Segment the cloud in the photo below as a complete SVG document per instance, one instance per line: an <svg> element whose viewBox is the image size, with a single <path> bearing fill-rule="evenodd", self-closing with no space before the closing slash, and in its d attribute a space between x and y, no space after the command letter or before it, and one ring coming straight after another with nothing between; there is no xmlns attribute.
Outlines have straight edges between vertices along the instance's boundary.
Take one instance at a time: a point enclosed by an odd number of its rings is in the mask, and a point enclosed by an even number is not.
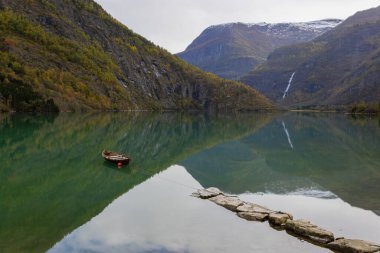
<svg viewBox="0 0 380 253"><path fill-rule="evenodd" d="M280 22L309 21L327 18L346 18L351 15L360 10L367 9L379 5L378 0L302 0L304 1L295 0L189 0L97 0L110 14L136 32L173 53L182 51L207 27L214 24L233 22Z"/></svg>

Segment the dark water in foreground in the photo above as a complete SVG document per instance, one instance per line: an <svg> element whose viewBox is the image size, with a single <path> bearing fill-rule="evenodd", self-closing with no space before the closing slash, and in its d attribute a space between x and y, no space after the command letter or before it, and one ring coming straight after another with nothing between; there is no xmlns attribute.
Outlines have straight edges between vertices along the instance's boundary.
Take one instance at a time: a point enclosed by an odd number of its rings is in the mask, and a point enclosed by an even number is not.
<svg viewBox="0 0 380 253"><path fill-rule="evenodd" d="M117 113L119 114L96 114L45 116L14 115L0 118L0 252L259 252L329 252L272 229L266 224L246 222L220 207L208 202L188 197L196 188L213 186L276 210L290 211L297 218L304 218L332 231L337 235L379 242L380 232L380 126L379 120L357 119L342 115L328 114L286 114L282 115L252 114L212 116L202 115ZM120 170L102 160L100 153L103 147L129 153L133 160L129 166Z"/></svg>

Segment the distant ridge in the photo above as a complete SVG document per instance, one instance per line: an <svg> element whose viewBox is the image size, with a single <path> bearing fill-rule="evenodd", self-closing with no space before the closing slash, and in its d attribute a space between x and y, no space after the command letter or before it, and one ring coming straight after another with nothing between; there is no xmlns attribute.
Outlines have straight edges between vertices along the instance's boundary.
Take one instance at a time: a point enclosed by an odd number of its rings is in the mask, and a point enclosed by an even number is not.
<svg viewBox="0 0 380 253"><path fill-rule="evenodd" d="M350 17L338 26L316 38L311 42L287 46L277 49L269 55L268 61L257 67L250 73L239 80L250 85L278 103L287 106L302 108L319 108L343 106L362 101L369 103L380 103L380 7L359 12ZM291 86L285 98L283 96L290 79L292 79ZM294 72L294 78L291 77Z"/></svg>
<svg viewBox="0 0 380 253"><path fill-rule="evenodd" d="M236 79L246 74L256 66L264 62L269 54L278 47L309 41L339 25L343 21L338 19L326 19L324 20L307 22L291 23L278 23L274 24L266 23L230 23L211 26L204 30L187 48L184 52L176 54L181 58L189 63L227 79Z"/></svg>

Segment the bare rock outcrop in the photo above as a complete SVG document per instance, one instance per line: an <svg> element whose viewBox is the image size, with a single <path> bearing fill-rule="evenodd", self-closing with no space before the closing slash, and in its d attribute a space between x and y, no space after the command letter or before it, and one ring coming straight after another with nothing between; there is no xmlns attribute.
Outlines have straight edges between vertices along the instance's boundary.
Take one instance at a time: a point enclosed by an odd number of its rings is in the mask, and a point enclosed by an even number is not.
<svg viewBox="0 0 380 253"><path fill-rule="evenodd" d="M194 193L193 194L194 197L197 197L203 199L209 199L213 197L215 197L219 195L223 194L218 188L212 187L211 188L205 189L201 189Z"/></svg>
<svg viewBox="0 0 380 253"><path fill-rule="evenodd" d="M274 212L269 214L269 221L272 225L277 226L284 226L288 220L292 220L293 218L294 217L290 214L281 212Z"/></svg>
<svg viewBox="0 0 380 253"><path fill-rule="evenodd" d="M246 212L255 213L268 214L275 212L267 208L256 204L244 202L244 204L238 207L237 210L239 212Z"/></svg>
<svg viewBox="0 0 380 253"><path fill-rule="evenodd" d="M380 252L380 245L360 240L348 239L343 238L339 238L334 241L328 244L327 243L327 248L331 249L332 250L344 253L373 253Z"/></svg>
<svg viewBox="0 0 380 253"><path fill-rule="evenodd" d="M231 197L223 195L219 195L217 196L209 199L209 200L232 211L236 212L238 207L244 204L245 203L236 197Z"/></svg>
<svg viewBox="0 0 380 253"><path fill-rule="evenodd" d="M241 218L251 221L261 221L259 222L265 221L267 220L269 215L265 213L249 212L238 212L237 215Z"/></svg>
<svg viewBox="0 0 380 253"><path fill-rule="evenodd" d="M305 238L313 242L318 243L325 244L334 241L334 234L313 224L312 225L309 221L303 220L288 220L285 225L285 229L297 235L298 236Z"/></svg>

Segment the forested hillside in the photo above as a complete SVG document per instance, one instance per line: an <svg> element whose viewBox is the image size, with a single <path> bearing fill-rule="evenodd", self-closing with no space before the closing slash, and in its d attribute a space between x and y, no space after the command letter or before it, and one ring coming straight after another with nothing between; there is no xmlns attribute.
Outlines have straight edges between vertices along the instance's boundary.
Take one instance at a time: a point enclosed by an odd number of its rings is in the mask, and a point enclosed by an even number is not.
<svg viewBox="0 0 380 253"><path fill-rule="evenodd" d="M252 89L242 84L227 81L193 67L141 37L111 17L98 4L91 0L0 0L0 110L34 111L61 110L128 110L137 109L160 110L188 110L193 109L202 110L206 109L221 110L252 110L272 108L272 103Z"/></svg>

